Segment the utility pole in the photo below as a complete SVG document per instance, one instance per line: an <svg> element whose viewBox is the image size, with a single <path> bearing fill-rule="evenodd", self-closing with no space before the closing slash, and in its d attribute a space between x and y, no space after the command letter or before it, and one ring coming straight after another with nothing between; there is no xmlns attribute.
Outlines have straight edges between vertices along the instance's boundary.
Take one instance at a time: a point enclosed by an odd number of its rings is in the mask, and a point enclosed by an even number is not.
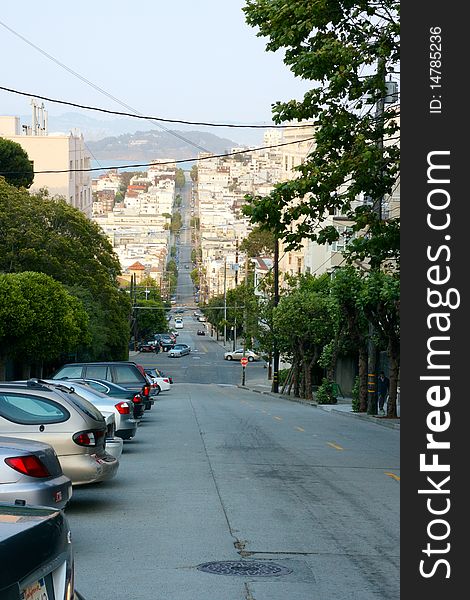
<svg viewBox="0 0 470 600"><path fill-rule="evenodd" d="M225 256L224 259L224 285L223 289L224 297L224 346L226 345L227 337L227 287L226 266L227 268L226 262L227 260Z"/></svg>
<svg viewBox="0 0 470 600"><path fill-rule="evenodd" d="M247 327L247 299L245 296L244 309L244 324L243 353L243 357L247 356L246 355L246 349ZM247 251L245 259L245 295L248 287L248 265L249 267L248 260L249 260L248 255ZM245 386L245 372L246 370L243 366L242 371L242 385Z"/></svg>
<svg viewBox="0 0 470 600"><path fill-rule="evenodd" d="M368 333L369 337L368 344L368 392L367 413L371 415L377 414L377 383L378 349L375 340L375 328L373 323L369 321L369 326ZM376 120L377 126L383 130L383 119L385 103L385 97L383 94L377 102L376 109ZM376 215L378 220L382 220L382 197L373 200L373 210ZM383 58L379 58L377 68L378 75L385 84L386 72L386 66ZM383 132L377 143L378 150L383 150Z"/></svg>
<svg viewBox="0 0 470 600"><path fill-rule="evenodd" d="M274 288L273 305L274 311L279 302L279 240L276 232L275 236L274 253L274 263L273 267L274 281ZM273 365L272 388L273 393L279 393L279 351L275 331L273 331Z"/></svg>

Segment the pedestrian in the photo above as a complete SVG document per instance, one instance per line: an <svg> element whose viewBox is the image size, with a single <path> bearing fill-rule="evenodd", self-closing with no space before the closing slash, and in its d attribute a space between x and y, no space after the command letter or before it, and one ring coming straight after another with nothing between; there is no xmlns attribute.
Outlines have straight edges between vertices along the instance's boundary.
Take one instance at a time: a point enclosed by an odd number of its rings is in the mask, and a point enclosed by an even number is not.
<svg viewBox="0 0 470 600"><path fill-rule="evenodd" d="M383 371L381 371L378 378L378 388L377 386L378 394L378 399L379 415L385 415L384 406L386 399L387 401L389 386L389 379L385 375Z"/></svg>
<svg viewBox="0 0 470 600"><path fill-rule="evenodd" d="M157 355L160 351L160 343L157 341L154 346L154 350Z"/></svg>

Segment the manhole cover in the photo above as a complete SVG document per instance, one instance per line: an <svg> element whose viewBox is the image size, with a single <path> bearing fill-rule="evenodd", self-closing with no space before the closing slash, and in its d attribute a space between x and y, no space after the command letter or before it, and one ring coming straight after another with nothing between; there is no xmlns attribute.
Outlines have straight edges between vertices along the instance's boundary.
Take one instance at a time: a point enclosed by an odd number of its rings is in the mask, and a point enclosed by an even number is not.
<svg viewBox="0 0 470 600"><path fill-rule="evenodd" d="M268 577L285 575L293 572L291 570L283 566L272 563L266 563L246 561L219 561L202 564L198 566L198 570L209 573L224 575L258 577Z"/></svg>

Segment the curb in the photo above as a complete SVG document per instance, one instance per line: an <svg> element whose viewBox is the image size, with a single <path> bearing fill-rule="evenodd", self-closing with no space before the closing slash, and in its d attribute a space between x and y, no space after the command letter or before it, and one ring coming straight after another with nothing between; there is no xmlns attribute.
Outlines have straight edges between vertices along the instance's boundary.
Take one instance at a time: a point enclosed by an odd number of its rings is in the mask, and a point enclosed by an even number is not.
<svg viewBox="0 0 470 600"><path fill-rule="evenodd" d="M238 384L238 388L253 392L271 396L276 398L306 405L339 415L366 420L372 422L377 425L384 427L400 430L400 423L399 419L395 420L388 420L364 413L353 412L353 411L348 412L332 408L327 408L314 402L310 402L299 398L294 398L279 394L269 391L253 389L249 387Z"/></svg>

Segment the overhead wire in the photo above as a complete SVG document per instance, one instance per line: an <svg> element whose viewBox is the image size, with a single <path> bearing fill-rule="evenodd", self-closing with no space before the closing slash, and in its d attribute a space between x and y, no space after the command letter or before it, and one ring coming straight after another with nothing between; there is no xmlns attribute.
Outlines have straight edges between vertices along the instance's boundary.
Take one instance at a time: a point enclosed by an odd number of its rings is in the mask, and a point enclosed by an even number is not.
<svg viewBox="0 0 470 600"><path fill-rule="evenodd" d="M100 112L113 115L153 121L159 121L171 123L212 127L235 128L268 129L284 129L285 127L294 128L306 128L312 126L309 124L294 124L284 125L272 124L266 125L250 124L219 123L199 121L193 121L181 119L173 119L161 117L118 111L81 104L74 102L57 99L33 93L21 91L10 88L4 86L0 86L0 90L24 96L36 98L50 102L88 110Z"/></svg>

